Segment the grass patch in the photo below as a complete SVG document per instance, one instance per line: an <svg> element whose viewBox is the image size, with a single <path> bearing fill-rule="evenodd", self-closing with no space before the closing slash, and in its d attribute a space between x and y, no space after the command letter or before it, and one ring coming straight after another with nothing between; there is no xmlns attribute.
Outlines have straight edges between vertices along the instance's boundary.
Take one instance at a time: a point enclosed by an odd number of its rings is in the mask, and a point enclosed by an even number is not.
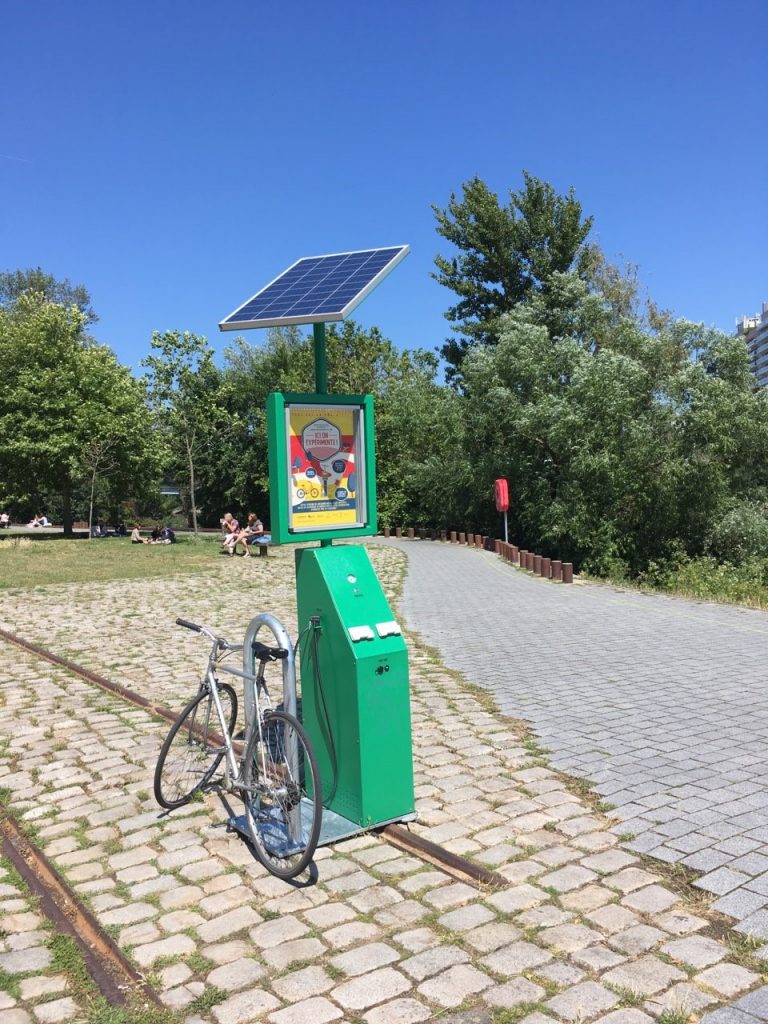
<svg viewBox="0 0 768 1024"><path fill-rule="evenodd" d="M68 540L44 538L10 538L0 540L0 589L29 588L31 582L36 586L56 584L172 576L206 571L219 560L219 536L205 536L196 540L192 537L180 537L175 545L132 545L128 538L111 538L107 540Z"/></svg>

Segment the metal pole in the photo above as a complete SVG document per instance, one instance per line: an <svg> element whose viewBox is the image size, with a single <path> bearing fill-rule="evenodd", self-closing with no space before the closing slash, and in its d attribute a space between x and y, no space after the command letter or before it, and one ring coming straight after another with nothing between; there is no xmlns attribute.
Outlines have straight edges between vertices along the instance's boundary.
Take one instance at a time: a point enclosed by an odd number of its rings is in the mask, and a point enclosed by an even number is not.
<svg viewBox="0 0 768 1024"><path fill-rule="evenodd" d="M315 383L316 393L321 394L328 394L328 380L326 350L325 323L313 323L315 368Z"/></svg>
<svg viewBox="0 0 768 1024"><path fill-rule="evenodd" d="M508 543L508 515L505 509L504 516L504 531L505 543Z"/></svg>

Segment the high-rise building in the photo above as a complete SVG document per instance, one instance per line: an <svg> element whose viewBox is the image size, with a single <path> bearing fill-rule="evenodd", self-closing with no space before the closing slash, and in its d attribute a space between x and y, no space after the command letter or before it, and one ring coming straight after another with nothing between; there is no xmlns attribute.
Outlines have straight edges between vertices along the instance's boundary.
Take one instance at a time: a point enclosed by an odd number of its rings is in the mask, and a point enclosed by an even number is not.
<svg viewBox="0 0 768 1024"><path fill-rule="evenodd" d="M737 323L736 335L744 337L750 353L751 365L758 387L768 386L768 303L763 303L761 313L752 317L744 316Z"/></svg>

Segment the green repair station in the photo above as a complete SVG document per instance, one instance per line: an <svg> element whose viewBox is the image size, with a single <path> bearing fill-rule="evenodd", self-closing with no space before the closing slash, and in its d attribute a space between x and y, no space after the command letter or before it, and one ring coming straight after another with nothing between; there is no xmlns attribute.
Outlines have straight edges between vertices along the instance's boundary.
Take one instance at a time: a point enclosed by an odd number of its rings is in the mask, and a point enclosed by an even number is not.
<svg viewBox="0 0 768 1024"><path fill-rule="evenodd" d="M223 330L312 323L315 360L315 394L272 393L267 400L271 531L273 544L295 544L296 593L299 629L300 717L316 752L322 788L323 816L319 843L329 843L362 831L415 818L408 656L403 636L364 547L355 540L378 533L372 396L328 394L324 323L344 319L408 253L408 245L301 259L220 323ZM253 672L249 649L260 628L269 629L283 647L287 634L274 617L264 613L251 620L244 648L244 671ZM284 703L289 711L297 705L296 667L291 656L283 665Z"/></svg>

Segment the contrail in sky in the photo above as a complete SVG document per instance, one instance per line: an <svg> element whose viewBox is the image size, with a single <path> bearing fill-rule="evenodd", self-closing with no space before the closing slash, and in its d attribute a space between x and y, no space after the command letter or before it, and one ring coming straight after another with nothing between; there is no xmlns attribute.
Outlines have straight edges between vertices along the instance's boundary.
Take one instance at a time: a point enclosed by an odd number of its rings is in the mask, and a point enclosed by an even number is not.
<svg viewBox="0 0 768 1024"><path fill-rule="evenodd" d="M4 154L0 154L0 159L4 159L13 161L30 163L30 165L33 161L29 159Z"/></svg>

